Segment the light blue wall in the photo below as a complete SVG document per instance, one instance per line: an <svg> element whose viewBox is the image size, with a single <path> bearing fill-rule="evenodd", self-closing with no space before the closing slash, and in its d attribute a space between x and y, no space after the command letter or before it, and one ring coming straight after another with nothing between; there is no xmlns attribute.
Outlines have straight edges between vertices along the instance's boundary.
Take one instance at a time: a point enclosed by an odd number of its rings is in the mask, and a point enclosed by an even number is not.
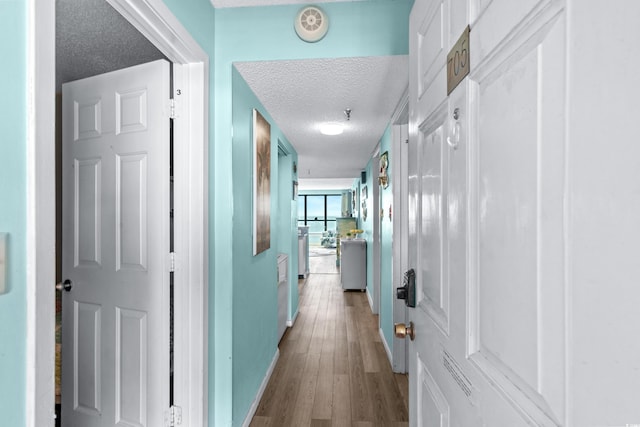
<svg viewBox="0 0 640 427"><path fill-rule="evenodd" d="M2 22L0 29L0 56L3 60L0 76L5 85L3 91L4 102L0 103L0 232L9 233L7 274L8 288L6 294L0 294L0 397L1 424L8 426L25 426L26 342L26 129L27 118L26 99L27 95L26 74L26 2L21 0L0 0L0 15Z"/></svg>
<svg viewBox="0 0 640 427"><path fill-rule="evenodd" d="M267 7L233 8L217 9L215 15L215 32L214 97L215 126L211 126L214 142L211 148L211 165L210 190L214 199L212 210L214 214L210 244L215 250L214 266L215 274L211 276L211 288L216 294L209 315L214 317L215 348L209 368L215 373L214 387L208 391L215 394L210 409L210 425L241 425L246 415L246 410L255 397L254 386L262 381L266 373L265 363L270 362L270 357L255 366L240 365L240 349L267 351L274 338L267 332L257 341L244 335L244 330L234 323L238 319L236 293L248 283L262 283L265 277L275 277L275 254L265 254L264 266L258 261L254 264L239 263L246 255L244 245L233 245L239 214L239 192L236 188L236 170L247 172L250 164L228 160L234 158L233 136L240 130L233 127L232 113L233 105L233 62L249 61L335 57L393 55L408 54L408 19L411 3L405 0L372 0L374 1L328 3L322 5L331 20L331 29L325 38L318 43L310 44L300 41L293 29L293 20L300 6L294 5ZM246 305L241 309L247 313L261 313L264 302L239 296ZM241 382L235 374L242 375ZM264 312L267 317L273 314Z"/></svg>
<svg viewBox="0 0 640 427"><path fill-rule="evenodd" d="M233 339L233 425L241 425L244 418L276 353L278 341L277 334L277 256L279 251L292 252L291 237L296 232L289 222L282 228L279 219L279 182L278 141L295 157L295 152L275 123L241 76L234 67L233 72L233 106L232 110L233 124L233 191L234 203L233 226L233 329L235 333ZM269 249L257 255L253 256L252 223L253 180L252 167L252 111L255 107L271 125L271 240ZM283 172L291 186L291 168ZM290 186L284 196L291 199ZM291 218L288 210L285 218Z"/></svg>
<svg viewBox="0 0 640 427"><path fill-rule="evenodd" d="M368 215L366 220L361 218L360 227L365 231L364 237L367 241L367 291L373 296L374 288L373 277L374 265L380 265L380 295L379 322L389 349L393 351L393 315L392 311L394 294L392 279L392 223L389 219L389 207L392 203L392 184L389 180L389 186L385 189L379 187L381 194L381 204L377 210L384 209L384 215L380 223L380 259L375 259L373 253L373 235L374 219L379 216L379 212L374 212L373 207L373 185L378 186L378 163L371 159L366 166L366 182L362 183L359 179L354 183L354 187L360 182L361 189L366 184L368 193L367 204ZM389 162L391 162L391 127L387 126L380 140L380 154L389 151ZM391 174L390 167L387 174Z"/></svg>
<svg viewBox="0 0 640 427"><path fill-rule="evenodd" d="M274 255L265 254L264 264L234 269L244 259L245 243L234 244L235 238L247 230L237 231L242 226L235 203L245 183L233 181L239 171L247 171L249 166L232 149L232 63L236 61L391 55L408 54L408 18L412 0L379 0L331 3L323 5L331 20L331 29L323 40L314 44L303 43L294 33L292 21L300 6L219 9L215 12L208 0L164 0L165 3L210 57L210 73L209 228L209 425L240 425L245 417L247 404L255 397L254 385L260 382L266 373L264 366L271 358L261 360L262 365L234 385L234 357L246 349L254 351L254 344L267 350L270 346L243 335L245 325L234 324L242 312L234 313L239 304L245 312L259 310L262 303L247 300L242 287L252 282L259 282L263 274L272 273L275 282L275 264L266 259ZM0 36L12 42L0 44L0 55L8 59L1 70L3 81L12 83L5 88L5 98L13 101L0 107L2 142L0 146L0 231L10 232L9 293L0 297L0 389L3 424L20 426L25 424L26 270L26 58L26 6L24 0L1 0L0 11L3 21ZM266 341L273 342L273 337L266 333ZM265 319L273 315L265 311Z"/></svg>
<svg viewBox="0 0 640 427"><path fill-rule="evenodd" d="M393 303L394 295L392 273L392 261L393 253L392 249L393 231L393 225L389 218L389 209L393 202L393 193L392 195L393 182L389 178L389 184L387 188L380 187L381 197L381 204L380 209L384 209L384 216L381 221L380 232L380 240L381 244L380 251L380 301L379 320L382 331L387 344L392 354L394 338L393 329ZM388 151L389 166L387 172L388 176L391 177L391 126L388 126L380 142L380 155ZM377 164L375 170L379 170Z"/></svg>

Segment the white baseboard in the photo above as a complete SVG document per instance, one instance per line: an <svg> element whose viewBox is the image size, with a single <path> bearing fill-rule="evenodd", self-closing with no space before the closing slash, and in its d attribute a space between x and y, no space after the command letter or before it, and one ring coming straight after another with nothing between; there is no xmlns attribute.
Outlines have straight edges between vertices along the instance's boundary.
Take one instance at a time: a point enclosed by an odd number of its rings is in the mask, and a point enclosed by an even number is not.
<svg viewBox="0 0 640 427"><path fill-rule="evenodd" d="M374 306L372 296L367 287L366 289L366 293L370 308L373 314L377 314L374 310Z"/></svg>
<svg viewBox="0 0 640 427"><path fill-rule="evenodd" d="M391 350L389 347L381 327L379 330L379 334L389 361L390 365L393 366L393 359Z"/></svg>
<svg viewBox="0 0 640 427"><path fill-rule="evenodd" d="M291 320L287 320L286 324L288 327L292 327L294 324L299 312L297 309L293 316Z"/></svg>
<svg viewBox="0 0 640 427"><path fill-rule="evenodd" d="M270 379L274 369L279 358L279 349L277 349L272 361L261 384L259 389L253 402L242 425L244 427L248 427L250 424L254 416L267 385Z"/></svg>

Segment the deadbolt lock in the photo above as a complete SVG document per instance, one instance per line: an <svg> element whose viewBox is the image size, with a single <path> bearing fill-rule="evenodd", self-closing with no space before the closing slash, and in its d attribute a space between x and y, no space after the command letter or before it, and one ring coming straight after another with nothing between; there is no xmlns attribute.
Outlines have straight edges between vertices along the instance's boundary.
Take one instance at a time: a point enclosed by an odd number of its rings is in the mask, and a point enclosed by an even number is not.
<svg viewBox="0 0 640 427"><path fill-rule="evenodd" d="M406 337L408 335L412 341L414 340L415 336L414 326L413 322L409 322L409 325L405 325L404 323L398 323L394 324L395 336L402 339Z"/></svg>

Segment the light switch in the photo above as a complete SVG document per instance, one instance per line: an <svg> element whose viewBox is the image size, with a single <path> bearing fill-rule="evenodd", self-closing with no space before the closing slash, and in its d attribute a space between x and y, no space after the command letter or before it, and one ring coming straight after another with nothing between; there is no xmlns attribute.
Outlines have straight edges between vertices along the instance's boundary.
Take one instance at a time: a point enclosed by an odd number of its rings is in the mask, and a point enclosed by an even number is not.
<svg viewBox="0 0 640 427"><path fill-rule="evenodd" d="M0 233L0 294L4 294L7 290L7 264L6 260L7 250L7 233Z"/></svg>

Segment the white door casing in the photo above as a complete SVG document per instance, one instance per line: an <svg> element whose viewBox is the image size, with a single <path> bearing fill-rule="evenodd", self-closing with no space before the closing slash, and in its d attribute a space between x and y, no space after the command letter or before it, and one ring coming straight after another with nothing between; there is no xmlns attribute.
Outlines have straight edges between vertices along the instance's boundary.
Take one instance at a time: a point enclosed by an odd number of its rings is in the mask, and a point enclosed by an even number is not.
<svg viewBox="0 0 640 427"><path fill-rule="evenodd" d="M408 167L408 94L406 89L392 120L391 171L391 180L393 184L392 207L393 238L392 243L392 278L391 295L387 295L393 300L393 323L406 323L406 314L407 309L404 300L396 299L396 289L402 285L404 272L408 269L407 265L408 233L408 203L407 199ZM407 373L407 365L406 361L408 344L406 340L394 337L392 354L390 358L394 372Z"/></svg>
<svg viewBox="0 0 640 427"><path fill-rule="evenodd" d="M72 290L63 294L63 364L62 371L63 421L68 426L105 426L112 425L151 426L162 425L169 400L169 110L170 64L161 60L63 85L63 277L72 281Z"/></svg>
<svg viewBox="0 0 640 427"><path fill-rule="evenodd" d="M377 173L379 162L379 146L371 160L372 166L371 171L372 175L370 192L373 205L372 225L372 247L371 251L372 255L372 281L373 295L368 295L371 309L373 314L379 314L380 310L381 267L381 230L382 232L381 222L383 219L381 215L381 202L382 192L378 184Z"/></svg>
<svg viewBox="0 0 640 427"><path fill-rule="evenodd" d="M177 289L175 296L174 404L181 406L184 425L206 425L208 411L204 403L207 399L207 326L207 263L208 209L206 204L208 156L208 57L163 2L156 0L106 0L174 63L174 88L182 91L176 99L178 118L174 120L174 164L176 247L176 282L186 284ZM30 54L27 61L28 79L33 90L28 94L32 107L28 114L28 177L27 200L30 214L27 223L28 244L27 253L32 262L27 265L27 365L34 368L28 370L26 390L26 422L29 427L52 426L54 422L53 330L55 321L53 304L54 260L55 233L51 213L55 206L54 177L54 104L50 101L55 97L54 80L51 70L55 68L55 4L29 0L28 41Z"/></svg>
<svg viewBox="0 0 640 427"><path fill-rule="evenodd" d="M565 23L563 1L490 2L474 1L469 7L462 1L417 0L413 8L410 25L410 96L409 200L415 204L416 216L410 223L410 266L416 269L418 307L409 310L408 319L415 324L416 337L409 350L411 426L480 425L561 425L565 417L564 264L563 238L564 142L564 73ZM446 54L469 23L471 73L450 95L446 94Z"/></svg>

